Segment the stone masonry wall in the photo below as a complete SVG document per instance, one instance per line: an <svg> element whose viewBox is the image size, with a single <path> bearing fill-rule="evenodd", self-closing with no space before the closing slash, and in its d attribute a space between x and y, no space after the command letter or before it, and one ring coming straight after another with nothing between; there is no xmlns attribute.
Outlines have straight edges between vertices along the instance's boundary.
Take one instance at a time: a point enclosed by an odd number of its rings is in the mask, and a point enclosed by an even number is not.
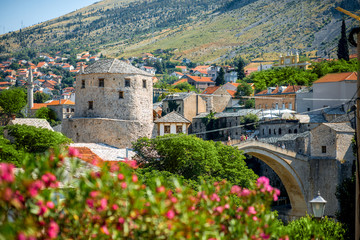
<svg viewBox="0 0 360 240"><path fill-rule="evenodd" d="M71 118L69 119L64 119L62 123L62 131L66 136L70 138L75 142L80 142L89 143L93 142L98 143L103 143L120 148L131 147L131 143L135 141L141 137L151 137L153 128L153 124L145 124L139 121L131 121L114 119L96 118Z"/></svg>

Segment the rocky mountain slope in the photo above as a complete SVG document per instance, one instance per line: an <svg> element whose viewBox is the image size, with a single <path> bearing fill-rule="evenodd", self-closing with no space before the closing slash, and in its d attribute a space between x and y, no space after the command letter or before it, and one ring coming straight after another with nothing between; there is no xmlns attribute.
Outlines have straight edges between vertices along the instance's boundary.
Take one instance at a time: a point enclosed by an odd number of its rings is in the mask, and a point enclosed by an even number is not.
<svg viewBox="0 0 360 240"><path fill-rule="evenodd" d="M173 49L175 59L189 58L196 61L213 62L220 62L238 55L243 55L251 59L268 59L275 58L280 52L284 53L291 50L296 50L314 56L316 51L318 56L336 55L337 41L340 35L341 19L344 15L334 10L335 5L354 11L360 9L360 3L356 0L181 0L104 0L79 10L49 21L14 32L0 36L0 54L4 54L24 48L32 48L38 51L50 51L75 49L79 51L85 50L98 49L107 56L118 57L139 56L143 53L155 51L157 49ZM358 23L354 19L345 17L348 31Z"/></svg>

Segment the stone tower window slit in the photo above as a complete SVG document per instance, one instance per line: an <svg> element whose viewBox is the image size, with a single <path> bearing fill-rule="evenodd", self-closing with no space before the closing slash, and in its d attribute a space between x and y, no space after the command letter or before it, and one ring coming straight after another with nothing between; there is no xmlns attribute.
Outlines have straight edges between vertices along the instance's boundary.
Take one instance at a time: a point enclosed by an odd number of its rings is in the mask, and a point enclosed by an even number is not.
<svg viewBox="0 0 360 240"><path fill-rule="evenodd" d="M123 91L119 91L119 99L123 99L124 97L124 92Z"/></svg>
<svg viewBox="0 0 360 240"><path fill-rule="evenodd" d="M143 79L142 82L143 80L143 88L147 88L146 82L147 81Z"/></svg>
<svg viewBox="0 0 360 240"><path fill-rule="evenodd" d="M99 78L99 87L104 87L104 78Z"/></svg>
<svg viewBox="0 0 360 240"><path fill-rule="evenodd" d="M81 88L85 88L85 80L82 80L81 84L82 82Z"/></svg>
<svg viewBox="0 0 360 240"><path fill-rule="evenodd" d="M125 87L130 87L130 78L125 78Z"/></svg>
<svg viewBox="0 0 360 240"><path fill-rule="evenodd" d="M88 108L89 110L93 110L93 101L89 101L88 104Z"/></svg>

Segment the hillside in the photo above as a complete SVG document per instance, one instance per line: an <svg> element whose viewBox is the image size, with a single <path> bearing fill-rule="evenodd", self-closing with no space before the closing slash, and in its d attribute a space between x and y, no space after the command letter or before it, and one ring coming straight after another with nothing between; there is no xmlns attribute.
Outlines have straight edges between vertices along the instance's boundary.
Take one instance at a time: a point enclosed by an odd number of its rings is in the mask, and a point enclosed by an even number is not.
<svg viewBox="0 0 360 240"><path fill-rule="evenodd" d="M340 35L341 18L343 15L334 10L334 6L340 6L355 11L360 9L360 4L355 0L240 0L104 0L79 10L49 21L14 32L0 36L0 54L5 54L25 48L32 48L38 51L50 52L60 50L73 50L77 51L99 49L105 56L120 57L138 56L146 52L152 52L158 49L174 49L174 58L179 60L185 57L195 61L214 62L220 62L242 54L250 59L276 59L279 53L297 49L303 53L314 53L318 50L317 56L325 56L330 54L334 57L336 53L337 41ZM348 31L357 24L355 20L345 17Z"/></svg>

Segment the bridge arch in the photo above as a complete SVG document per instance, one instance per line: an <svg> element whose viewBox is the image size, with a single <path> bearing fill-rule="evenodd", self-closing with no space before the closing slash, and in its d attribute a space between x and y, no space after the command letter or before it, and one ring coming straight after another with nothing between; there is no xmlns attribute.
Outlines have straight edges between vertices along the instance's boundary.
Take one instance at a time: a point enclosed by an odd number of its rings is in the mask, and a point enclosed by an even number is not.
<svg viewBox="0 0 360 240"><path fill-rule="evenodd" d="M289 152L287 151L269 144L253 141L243 143L234 145L245 154L253 156L259 159L265 163L274 170L281 180L288 194L290 201L292 209L291 210L290 215L295 216L304 216L308 210L306 185L304 187L304 178L298 170L299 166L295 166L294 161L295 159L291 156L285 156ZM300 167L306 169L301 169L306 172L307 161L302 160L298 160L301 161Z"/></svg>

